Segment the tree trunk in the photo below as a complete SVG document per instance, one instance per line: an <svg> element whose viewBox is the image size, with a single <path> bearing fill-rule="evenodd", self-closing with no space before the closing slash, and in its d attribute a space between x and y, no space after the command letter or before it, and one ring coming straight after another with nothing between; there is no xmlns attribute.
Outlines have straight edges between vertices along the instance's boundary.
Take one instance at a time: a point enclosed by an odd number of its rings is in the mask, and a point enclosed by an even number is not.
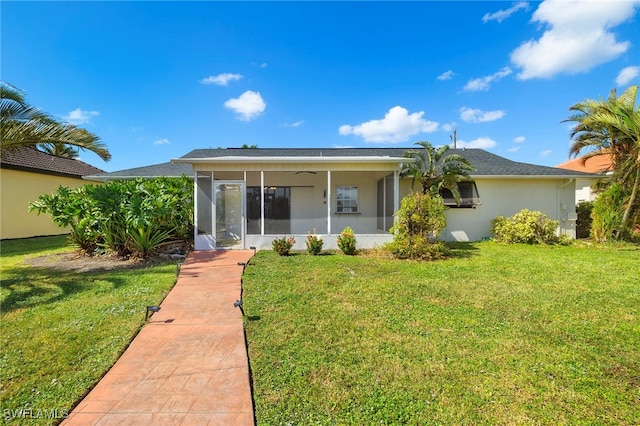
<svg viewBox="0 0 640 426"><path fill-rule="evenodd" d="M638 191L640 187L640 167L636 171L636 175L634 183L631 194L629 198L629 201L625 209L622 220L623 226L627 231L631 233L633 229L632 223L628 223L630 218L633 207L636 203L636 199L638 196ZM640 157L639 160L640 163Z"/></svg>

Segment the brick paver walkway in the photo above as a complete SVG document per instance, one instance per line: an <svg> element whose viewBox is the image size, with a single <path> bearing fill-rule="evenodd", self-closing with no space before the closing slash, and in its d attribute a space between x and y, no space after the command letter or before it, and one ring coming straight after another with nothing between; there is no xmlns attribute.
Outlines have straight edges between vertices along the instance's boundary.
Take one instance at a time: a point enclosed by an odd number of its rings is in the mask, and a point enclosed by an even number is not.
<svg viewBox="0 0 640 426"><path fill-rule="evenodd" d="M190 253L181 268L177 283L161 304L161 310L153 315L121 357L97 385L77 406L62 424L66 426L81 425L254 425L254 419L247 354L241 312L232 305L241 296L241 276L244 268L238 262L248 262L254 251L203 251Z"/></svg>

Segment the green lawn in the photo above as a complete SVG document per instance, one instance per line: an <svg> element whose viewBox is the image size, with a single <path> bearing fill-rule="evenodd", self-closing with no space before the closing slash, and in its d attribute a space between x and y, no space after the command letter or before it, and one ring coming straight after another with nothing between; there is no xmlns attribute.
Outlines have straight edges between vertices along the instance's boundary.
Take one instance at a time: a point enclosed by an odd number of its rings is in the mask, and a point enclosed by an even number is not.
<svg viewBox="0 0 640 426"><path fill-rule="evenodd" d="M305 253L282 258L267 250L257 254L247 266L243 280L246 327L255 396L256 416L259 425L300 424L590 424L640 424L640 248L636 246L589 246L582 243L567 247L504 245L490 242L459 245L452 260L422 263L336 254L313 257Z"/></svg>
<svg viewBox="0 0 640 426"><path fill-rule="evenodd" d="M3 421L32 424L49 424L53 421L46 416L63 416L95 384L117 359L143 324L146 305L160 303L176 281L176 264L169 264L101 272L76 272L55 270L48 267L35 267L24 264L26 258L73 250L64 246L65 237L47 237L21 240L5 241L1 242L0 335L0 394ZM26 414L16 415L22 408Z"/></svg>

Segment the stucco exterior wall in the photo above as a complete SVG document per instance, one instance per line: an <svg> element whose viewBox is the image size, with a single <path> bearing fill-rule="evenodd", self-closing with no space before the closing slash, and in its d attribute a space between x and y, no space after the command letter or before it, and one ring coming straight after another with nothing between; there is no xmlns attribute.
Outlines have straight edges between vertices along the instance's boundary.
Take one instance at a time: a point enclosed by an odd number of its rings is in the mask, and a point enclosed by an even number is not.
<svg viewBox="0 0 640 426"><path fill-rule="evenodd" d="M0 224L0 239L7 239L66 234L68 230L59 227L53 223L50 216L45 214L39 215L35 212L29 212L28 207L30 202L35 201L41 195L55 192L60 185L75 188L86 184L87 182L80 179L34 173L2 168L0 172L0 205L1 209Z"/></svg>
<svg viewBox="0 0 640 426"><path fill-rule="evenodd" d="M575 239L575 181L571 179L542 179L538 178L520 179L475 178L481 204L473 208L452 208L447 210L447 228L441 237L446 240L453 241L477 241L491 237L490 229L492 220L498 216L511 216L523 209L540 211L554 220L560 220L559 232L567 234ZM410 191L410 184L403 181L401 197Z"/></svg>
<svg viewBox="0 0 640 426"><path fill-rule="evenodd" d="M592 190L591 185L594 181L587 179L576 179L576 203L584 201L594 201L596 198L596 193Z"/></svg>

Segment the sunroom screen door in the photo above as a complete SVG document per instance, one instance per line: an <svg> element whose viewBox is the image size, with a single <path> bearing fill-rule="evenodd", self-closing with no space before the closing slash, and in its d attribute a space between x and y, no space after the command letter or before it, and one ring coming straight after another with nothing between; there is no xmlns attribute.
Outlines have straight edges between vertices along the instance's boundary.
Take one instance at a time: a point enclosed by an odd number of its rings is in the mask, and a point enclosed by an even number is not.
<svg viewBox="0 0 640 426"><path fill-rule="evenodd" d="M242 249L244 245L245 225L244 200L244 182L214 181L215 193L215 221L216 239L215 237L216 248L233 249Z"/></svg>

